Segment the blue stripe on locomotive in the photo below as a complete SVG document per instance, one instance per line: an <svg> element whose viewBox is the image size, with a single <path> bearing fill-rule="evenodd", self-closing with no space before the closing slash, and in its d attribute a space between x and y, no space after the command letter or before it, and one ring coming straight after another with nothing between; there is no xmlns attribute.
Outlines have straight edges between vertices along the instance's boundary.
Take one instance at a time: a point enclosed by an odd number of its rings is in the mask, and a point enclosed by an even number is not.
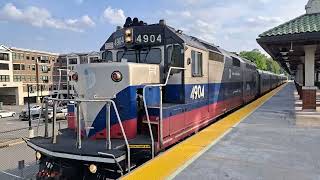
<svg viewBox="0 0 320 180"><path fill-rule="evenodd" d="M201 84L188 84L184 85L184 101L188 103L184 104L177 104L176 108L177 107L180 109L184 109L188 111L225 100L237 96L231 92L239 88L242 93L242 82L221 83ZM137 117L137 111L136 92L138 88L142 88L142 86L131 86L118 93L115 102L119 112L121 120L124 121L132 119ZM94 135L98 132L102 131L106 126L105 117L106 119L106 107L104 106L100 111L96 117L92 126L95 128L89 131L89 137ZM159 88L155 87L156 88L150 88L148 93L146 93L147 104L151 106L159 106ZM168 102L167 99L175 99L181 91L181 85L167 85L164 97L166 102ZM204 98L202 98L195 100L191 99L190 96L192 88L197 85L204 86L204 90L205 94ZM174 111L175 108L165 109L164 107L163 114L164 118L175 115L181 113L181 111ZM111 125L117 124L117 118L113 107L111 107ZM149 114L157 116L160 112L156 109L150 109ZM182 99L181 98L180 94L178 99Z"/></svg>
<svg viewBox="0 0 320 180"><path fill-rule="evenodd" d="M138 88L142 88L142 86L129 86L117 94L116 98L114 99L116 106L118 110L121 121L124 121L133 119L137 117L137 108L136 93ZM103 106L103 107L97 115L92 125L93 129L91 129L88 136L90 137L103 130L106 126L106 106ZM149 106L153 105L157 105L160 99L159 98L160 89L156 87L152 88L147 88L146 92L147 102ZM111 104L110 111L111 126L117 124L118 122L116 114L114 109L112 105Z"/></svg>

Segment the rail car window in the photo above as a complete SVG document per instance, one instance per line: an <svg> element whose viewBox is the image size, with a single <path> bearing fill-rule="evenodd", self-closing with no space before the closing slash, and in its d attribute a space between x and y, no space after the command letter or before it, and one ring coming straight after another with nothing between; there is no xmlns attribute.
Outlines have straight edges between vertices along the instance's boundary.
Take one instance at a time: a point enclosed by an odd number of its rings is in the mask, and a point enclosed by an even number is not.
<svg viewBox="0 0 320 180"><path fill-rule="evenodd" d="M197 76L201 76L203 75L202 60L202 53L198 52L192 50L191 52L192 66L192 74L194 77Z"/></svg>
<svg viewBox="0 0 320 180"><path fill-rule="evenodd" d="M215 52L209 51L209 60L220 62L224 63L224 56L221 54Z"/></svg>
<svg viewBox="0 0 320 180"><path fill-rule="evenodd" d="M240 60L236 58L232 57L232 62L233 66L241 67L240 66Z"/></svg>
<svg viewBox="0 0 320 180"><path fill-rule="evenodd" d="M133 50L123 51L118 51L117 56L117 61L125 60L128 62L144 63L153 64L160 64L160 63L162 59L161 49L157 48L152 48L154 49Z"/></svg>
<svg viewBox="0 0 320 180"><path fill-rule="evenodd" d="M246 64L246 68L249 69L255 70L257 68L255 66L250 64Z"/></svg>
<svg viewBox="0 0 320 180"><path fill-rule="evenodd" d="M181 53L181 46L177 45L173 45L175 46L170 46L167 48L168 52L168 58L170 66L177 67L181 67L183 66L183 62L182 57L183 57Z"/></svg>

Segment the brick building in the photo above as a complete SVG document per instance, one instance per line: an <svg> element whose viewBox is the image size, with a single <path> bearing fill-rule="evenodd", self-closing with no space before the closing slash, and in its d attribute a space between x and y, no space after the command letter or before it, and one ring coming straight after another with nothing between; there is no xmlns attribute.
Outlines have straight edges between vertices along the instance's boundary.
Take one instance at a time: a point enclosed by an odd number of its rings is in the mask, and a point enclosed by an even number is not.
<svg viewBox="0 0 320 180"><path fill-rule="evenodd" d="M34 103L40 101L42 97L47 96L51 94L53 78L52 79L53 73L53 66L57 59L58 55L57 53L53 53L49 52L32 50L12 47L11 49L12 53L13 78L13 82L22 82L23 86L23 91L22 95L25 103L28 99L28 84L29 86L29 96L30 96L29 100Z"/></svg>
<svg viewBox="0 0 320 180"><path fill-rule="evenodd" d="M80 53L60 54L42 51L18 48L13 47L9 48L2 45L0 47L0 102L4 102L4 104L17 104L22 105L29 100L32 103L39 103L43 97L48 96L56 97L58 93L61 98L67 98L69 93L71 95L74 93L72 84L69 84L68 77L68 71L73 70L74 65L79 64L96 63L100 58L100 53L96 52L84 53ZM28 90L29 92L29 99L28 96Z"/></svg>

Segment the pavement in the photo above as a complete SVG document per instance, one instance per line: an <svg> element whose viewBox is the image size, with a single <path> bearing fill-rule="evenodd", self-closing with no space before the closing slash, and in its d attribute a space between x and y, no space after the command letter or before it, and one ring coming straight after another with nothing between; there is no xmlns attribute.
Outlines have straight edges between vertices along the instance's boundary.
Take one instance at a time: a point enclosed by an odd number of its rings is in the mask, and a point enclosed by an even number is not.
<svg viewBox="0 0 320 180"><path fill-rule="evenodd" d="M0 179L3 180L29 179L35 179L35 176L38 171L38 166L36 163L35 156L35 152L24 143L16 145L5 148L0 149ZM24 160L25 164L25 168L21 169L18 168L18 162L22 160Z"/></svg>
<svg viewBox="0 0 320 180"><path fill-rule="evenodd" d="M320 180L320 129L312 126L308 127L297 126L296 121L295 100L295 88L293 83L289 83L288 85L242 122L238 126L233 128L230 132L217 143L180 171L174 178L177 180L200 179L221 180L262 180L266 179L281 180Z"/></svg>
<svg viewBox="0 0 320 180"><path fill-rule="evenodd" d="M19 139L28 137L29 133L29 122L27 121L23 121L19 120L19 113L27 106L4 106L3 109L13 111L17 113L18 114L14 117L1 118L0 121L0 148L5 147L11 144L12 143L16 143ZM44 133L44 130L43 125L44 127L43 119L40 120L40 123L37 119L31 121L31 125L35 131L35 135L37 134L37 130L38 122L39 124L39 133ZM59 124L60 122L61 127L66 127L66 122L64 121L58 121ZM49 124L49 129L51 126L51 124Z"/></svg>

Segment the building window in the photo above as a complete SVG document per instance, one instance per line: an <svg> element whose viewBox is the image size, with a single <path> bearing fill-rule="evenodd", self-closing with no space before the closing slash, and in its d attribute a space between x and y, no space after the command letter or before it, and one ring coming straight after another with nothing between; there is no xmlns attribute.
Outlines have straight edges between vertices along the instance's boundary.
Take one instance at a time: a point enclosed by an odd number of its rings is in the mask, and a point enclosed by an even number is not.
<svg viewBox="0 0 320 180"><path fill-rule="evenodd" d="M25 70L25 65L23 64L21 64L21 70Z"/></svg>
<svg viewBox="0 0 320 180"><path fill-rule="evenodd" d="M20 82L21 80L21 76L17 75L14 75L13 77L13 81L16 82Z"/></svg>
<svg viewBox="0 0 320 180"><path fill-rule="evenodd" d="M18 76L16 75L13 76L13 81L16 82L18 82Z"/></svg>
<svg viewBox="0 0 320 180"><path fill-rule="evenodd" d="M88 63L88 59L87 56L80 56L80 64L87 64Z"/></svg>
<svg viewBox="0 0 320 180"><path fill-rule="evenodd" d="M32 60L35 60L35 57L31 57Z"/></svg>
<svg viewBox="0 0 320 180"><path fill-rule="evenodd" d="M9 82L10 80L10 76L8 75L0 75L0 82Z"/></svg>
<svg viewBox="0 0 320 180"><path fill-rule="evenodd" d="M69 60L69 64L77 64L77 58L72 58L70 59Z"/></svg>
<svg viewBox="0 0 320 180"><path fill-rule="evenodd" d="M196 77L197 76L201 76L203 75L202 64L203 64L202 61L202 53L198 52L192 50L191 53L192 69L192 76Z"/></svg>
<svg viewBox="0 0 320 180"><path fill-rule="evenodd" d="M26 76L26 81L31 82L31 76Z"/></svg>
<svg viewBox="0 0 320 180"><path fill-rule="evenodd" d="M12 53L12 57L14 61L15 60L17 59L17 54L16 53Z"/></svg>
<svg viewBox="0 0 320 180"><path fill-rule="evenodd" d="M29 60L30 60L30 56L26 56L26 59Z"/></svg>
<svg viewBox="0 0 320 180"><path fill-rule="evenodd" d="M32 76L32 82L36 82L36 76Z"/></svg>
<svg viewBox="0 0 320 180"><path fill-rule="evenodd" d="M35 65L31 65L32 72L33 71L37 70L36 69Z"/></svg>
<svg viewBox="0 0 320 180"><path fill-rule="evenodd" d="M43 73L48 73L48 66L44 65L43 66L42 64L41 69Z"/></svg>
<svg viewBox="0 0 320 180"><path fill-rule="evenodd" d="M9 60L9 54L7 53L0 53L0 60L10 61Z"/></svg>
<svg viewBox="0 0 320 180"><path fill-rule="evenodd" d="M46 83L48 83L49 79L49 77L47 76L41 76L41 80Z"/></svg>
<svg viewBox="0 0 320 180"><path fill-rule="evenodd" d="M20 64L13 64L13 70L20 70Z"/></svg>
<svg viewBox="0 0 320 180"><path fill-rule="evenodd" d="M40 62L43 63L50 63L49 58L48 56L41 56L40 58Z"/></svg>
<svg viewBox="0 0 320 180"><path fill-rule="evenodd" d="M9 64L4 63L0 63L0 70L9 70Z"/></svg>
<svg viewBox="0 0 320 180"><path fill-rule="evenodd" d="M90 58L90 63L97 62L99 59L99 57L90 57L89 60Z"/></svg>

